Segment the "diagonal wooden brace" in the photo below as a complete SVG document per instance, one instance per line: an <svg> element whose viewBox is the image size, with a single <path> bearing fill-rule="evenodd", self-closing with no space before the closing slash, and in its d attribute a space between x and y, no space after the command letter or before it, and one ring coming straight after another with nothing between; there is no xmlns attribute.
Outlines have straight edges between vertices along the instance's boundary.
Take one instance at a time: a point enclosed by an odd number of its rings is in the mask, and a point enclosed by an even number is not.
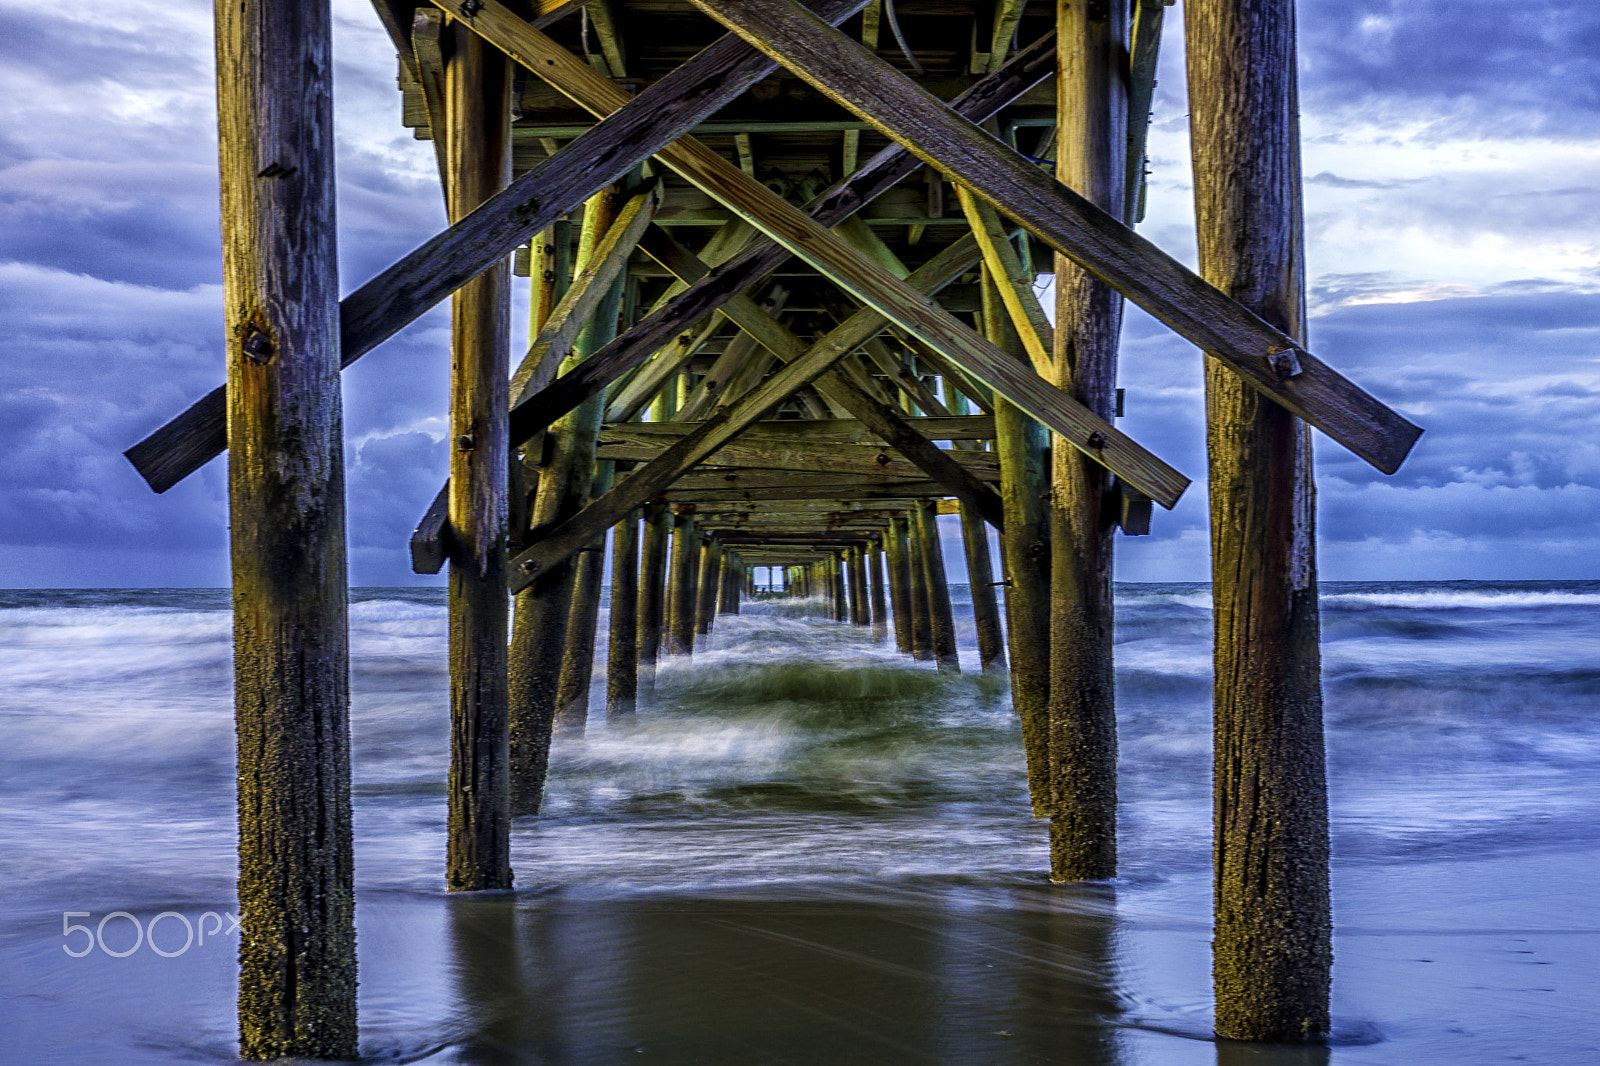
<svg viewBox="0 0 1600 1066"><path fill-rule="evenodd" d="M1422 431L1326 365L1278 330L986 132L962 118L891 65L788 0L690 0L696 6L888 136L975 193L1239 374L1252 386L1388 474L1398 468Z"/></svg>

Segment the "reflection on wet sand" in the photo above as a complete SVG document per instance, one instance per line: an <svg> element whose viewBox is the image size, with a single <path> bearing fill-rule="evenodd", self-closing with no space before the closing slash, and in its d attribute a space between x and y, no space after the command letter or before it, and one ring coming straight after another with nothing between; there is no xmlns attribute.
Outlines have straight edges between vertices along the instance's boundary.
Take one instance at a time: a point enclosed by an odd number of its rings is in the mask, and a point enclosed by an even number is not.
<svg viewBox="0 0 1600 1066"><path fill-rule="evenodd" d="M1084 1066L1117 1066L1119 1001L1114 984L1114 896L1106 887L934 885L848 885L801 891L765 890L702 896L459 898L450 900L458 1034L449 1061L488 1065L529 1061L578 1064L641 1061L672 1064L751 1062L844 1063L1075 1063Z"/></svg>

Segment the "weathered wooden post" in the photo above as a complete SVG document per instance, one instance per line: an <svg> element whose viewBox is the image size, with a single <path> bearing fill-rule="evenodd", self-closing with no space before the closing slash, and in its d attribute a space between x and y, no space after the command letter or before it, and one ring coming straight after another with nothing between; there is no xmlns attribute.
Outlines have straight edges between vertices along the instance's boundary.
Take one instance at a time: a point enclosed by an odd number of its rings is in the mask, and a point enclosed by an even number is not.
<svg viewBox="0 0 1600 1066"><path fill-rule="evenodd" d="M925 558L925 544L919 529L918 508L914 504L907 512L909 583L911 594L912 615L911 619L913 659L930 660L934 658L934 651L931 607Z"/></svg>
<svg viewBox="0 0 1600 1066"><path fill-rule="evenodd" d="M613 528L607 683L607 719L625 718L636 714L638 690L638 638L640 558L639 514L635 511Z"/></svg>
<svg viewBox="0 0 1600 1066"><path fill-rule="evenodd" d="M885 544L889 589L896 645L901 654L913 654L912 624L912 600L907 522L905 515L895 514L891 516Z"/></svg>
<svg viewBox="0 0 1600 1066"><path fill-rule="evenodd" d="M937 527L935 505L928 501L922 501L914 509L914 529L922 545L921 552L930 610L931 637L934 655L941 672L960 673L952 605L950 599L939 532Z"/></svg>
<svg viewBox="0 0 1600 1066"><path fill-rule="evenodd" d="M357 1054L356 971L350 784L346 548L339 375L341 365L335 225L330 17L327 3L246 0L217 7L216 33L228 372L227 415L237 738L240 940L239 1031L242 1058L353 1058Z"/></svg>
<svg viewBox="0 0 1600 1066"><path fill-rule="evenodd" d="M1312 464L1308 427L1208 356L1206 370L1214 612L1215 924L1213 950L1217 1034L1227 1038L1272 1041L1318 1041L1328 1033L1331 948L1326 772L1322 723ZM1304 341L1304 279L1294 4L1290 0L1190 0L1185 15L1201 272L1205 278L1291 336Z"/></svg>
<svg viewBox="0 0 1600 1066"><path fill-rule="evenodd" d="M871 610L874 641L881 642L887 639L888 625L884 565L884 539L882 534L875 534L870 545L869 556L869 567L871 591Z"/></svg>
<svg viewBox="0 0 1600 1066"><path fill-rule="evenodd" d="M537 813L542 799L561 677L578 567L571 559L538 574L516 599L509 662L510 718L513 808L521 813ZM530 521L535 537L577 514L591 488L604 396L593 396L551 425L550 461L542 465ZM621 189L610 187L591 197L586 206L577 263L579 271L589 263L599 242L616 217L622 200ZM561 373L572 372L589 353L581 342L561 362Z"/></svg>
<svg viewBox="0 0 1600 1066"><path fill-rule="evenodd" d="M508 523L510 266L503 260L457 291L452 298L452 352L449 593L452 750L449 789L448 887L452 890L506 889L513 883L509 857L510 777L508 738L506 536ZM510 61L459 23L450 28L451 46L445 69L447 200L452 222L464 217L510 181Z"/></svg>
<svg viewBox="0 0 1600 1066"><path fill-rule="evenodd" d="M581 734L586 726L600 598L604 572L605 538L603 534L580 555L576 564L556 700L556 718L563 731ZM614 281L596 307L592 319L582 328L573 346L574 362L582 361L615 338L625 285L621 277ZM610 460L594 462L590 451L590 478L583 480L580 506L605 493L612 485L616 467ZM587 265L595 256L594 248L612 222L600 216L592 227L586 225L585 246L579 258ZM598 431L603 415L596 412L586 430ZM586 431L582 439L586 445L590 438Z"/></svg>
<svg viewBox="0 0 1600 1066"><path fill-rule="evenodd" d="M717 540L708 537L702 539L698 553L694 629L701 649L707 645L716 612L716 590L721 560L721 545Z"/></svg>
<svg viewBox="0 0 1600 1066"><path fill-rule="evenodd" d="M845 552L834 552L829 558L829 578L834 584L834 621L850 621L850 594L845 582Z"/></svg>
<svg viewBox="0 0 1600 1066"><path fill-rule="evenodd" d="M1116 734L1113 668L1112 550L1115 520L1103 512L1111 481L1103 465L1059 441L1052 452L1049 712L1054 801L1051 823L1052 878L1058 880L1105 879L1116 873ZM1087 5L1062 1L1058 6L1058 44L1056 177L1104 210L1119 216L1123 213L1127 134L1127 4ZM1055 383L1090 410L1109 420L1115 415L1116 364L1122 313L1122 296L1059 252L1055 257L1056 319L1052 357Z"/></svg>
<svg viewBox="0 0 1600 1066"><path fill-rule="evenodd" d="M638 602L637 664L639 696L647 705L653 698L656 666L662 642L666 612L666 578L669 536L673 518L665 503L660 501L647 504L644 509L644 534L641 555Z"/></svg>
<svg viewBox="0 0 1600 1066"><path fill-rule="evenodd" d="M667 594L667 617L665 650L668 655L692 655L694 641L697 570L700 534L689 514L679 513L674 515L670 570Z"/></svg>
<svg viewBox="0 0 1600 1066"><path fill-rule="evenodd" d="M1048 434L1043 426L998 396L994 401L997 451L1001 462L1001 493L1005 524L1000 539L1005 580L1005 609L1010 666L1012 704L1018 714L1027 767L1033 816L1049 817L1053 810L1048 704L1050 677L1049 638L1050 600L1050 534L1047 502L1049 481ZM991 341L1020 360L1027 360L1021 341L1002 305L994 277L986 266L982 272L982 310L985 332Z"/></svg>
<svg viewBox="0 0 1600 1066"><path fill-rule="evenodd" d="M963 501L960 514L970 593L982 672L1004 670L1006 663L1001 618L995 591L986 524L975 508Z"/></svg>
<svg viewBox="0 0 1600 1066"><path fill-rule="evenodd" d="M865 627L871 625L871 613L868 599L866 573L866 552L861 546L854 546L849 549L851 592L852 605L851 620L854 625Z"/></svg>

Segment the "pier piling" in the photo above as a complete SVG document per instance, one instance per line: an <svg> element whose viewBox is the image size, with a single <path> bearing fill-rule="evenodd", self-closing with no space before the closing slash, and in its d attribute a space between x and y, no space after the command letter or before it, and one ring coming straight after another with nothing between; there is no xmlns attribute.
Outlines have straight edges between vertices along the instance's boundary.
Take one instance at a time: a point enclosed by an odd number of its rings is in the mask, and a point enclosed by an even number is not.
<svg viewBox="0 0 1600 1066"><path fill-rule="evenodd" d="M233 597L240 918L238 1026L241 1057L354 1058L357 1052L355 932L351 817L346 553L333 158L332 65L328 3L243 0L218 8L216 36L226 322L228 479Z"/></svg>

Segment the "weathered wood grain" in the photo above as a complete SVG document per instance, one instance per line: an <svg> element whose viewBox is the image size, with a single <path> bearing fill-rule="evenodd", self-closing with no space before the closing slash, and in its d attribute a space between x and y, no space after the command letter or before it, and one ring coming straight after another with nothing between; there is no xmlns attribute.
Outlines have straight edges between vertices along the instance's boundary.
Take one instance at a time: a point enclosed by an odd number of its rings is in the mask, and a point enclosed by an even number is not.
<svg viewBox="0 0 1600 1066"><path fill-rule="evenodd" d="M507 435L510 316L510 265L503 259L452 294L449 517L449 619L451 757L448 784L447 886L452 892L511 888L509 831L511 812L507 674L507 598L505 546L508 530L509 449ZM510 67L506 60L461 28L452 26L444 79L444 130L448 181L446 196L451 220L460 220L502 189L510 177Z"/></svg>
<svg viewBox="0 0 1600 1066"><path fill-rule="evenodd" d="M1216 1034L1233 1040L1322 1044L1328 1031L1331 964L1328 803L1321 689L1311 436L1298 419L1249 390L1215 360L1207 359L1206 387L1213 582L1214 682L1214 934L1212 947ZM1296 337L1305 329L1304 261L1294 6L1289 0L1189 0L1185 7L1200 264L1204 276Z"/></svg>
<svg viewBox="0 0 1600 1066"><path fill-rule="evenodd" d="M357 1051L357 959L355 943L350 760L346 538L338 347L333 144L331 18L327 2L242 0L217 8L216 39L229 437L235 447L228 466L237 767L239 944L238 1023L240 1055L246 1058L355 1058Z"/></svg>

